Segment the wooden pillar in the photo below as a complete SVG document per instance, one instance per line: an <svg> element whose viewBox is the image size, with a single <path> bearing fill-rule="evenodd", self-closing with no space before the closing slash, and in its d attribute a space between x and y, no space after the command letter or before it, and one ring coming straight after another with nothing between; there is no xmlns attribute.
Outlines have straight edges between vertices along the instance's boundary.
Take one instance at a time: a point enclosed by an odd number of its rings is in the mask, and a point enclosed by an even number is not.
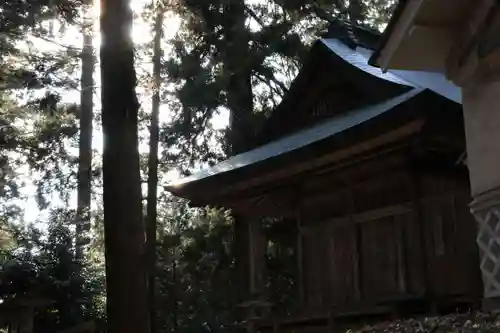
<svg viewBox="0 0 500 333"><path fill-rule="evenodd" d="M265 284L265 255L267 246L261 220L253 218L255 219L249 219L248 224L249 243L250 249L249 248L250 278L250 284L249 289L252 296L257 297L262 297L264 292Z"/></svg>
<svg viewBox="0 0 500 333"><path fill-rule="evenodd" d="M246 313L242 314L241 320L246 323L246 328L248 332L255 332L256 328L254 322L267 314L270 306L264 299L265 285L265 254L267 245L262 226L261 219L245 214L237 214L235 218L234 231L236 256L237 282L239 295L238 300L241 307Z"/></svg>
<svg viewBox="0 0 500 333"><path fill-rule="evenodd" d="M394 28L388 34L386 44L376 57L375 61L383 67L401 70L425 70L434 72L439 71L446 73L447 78L461 88L467 147L467 164L469 169L472 197L471 210L478 223L477 243L480 250L480 265L484 286L483 298L496 308L500 308L500 302L495 301L500 297L500 43L500 2L490 0L481 0L473 1L467 10L456 16L457 21L446 23L445 13L436 13L442 25L438 30L445 34L437 34L439 43L431 43L425 48L420 47L423 35L412 33L418 26L414 19L419 18L422 10L428 10L429 0L422 5L422 1L415 1L408 5L402 5L402 16L393 20ZM418 50L419 54L412 57L410 53L414 50ZM428 34L429 40L434 36ZM435 32L430 27L429 32ZM456 1L462 4L466 2Z"/></svg>
<svg viewBox="0 0 500 333"><path fill-rule="evenodd" d="M30 306L20 309L19 318L17 325L17 333L32 333L33 331L34 312L34 308Z"/></svg>
<svg viewBox="0 0 500 333"><path fill-rule="evenodd" d="M235 262L236 270L235 279L237 304L249 299L249 273L250 269L249 258L249 239L247 231L248 221L245 217L239 214L234 214L233 237L233 247L235 255Z"/></svg>
<svg viewBox="0 0 500 333"><path fill-rule="evenodd" d="M364 296L363 293L363 280L364 282L363 273L363 262L362 239L362 232L360 224L352 222L352 217L356 212L356 203L354 189L354 183L351 178L347 178L345 184L347 192L346 194L348 197L348 213L350 217L353 230L354 234L354 251L353 255L354 261L354 285L355 297L356 301L361 302Z"/></svg>
<svg viewBox="0 0 500 333"><path fill-rule="evenodd" d="M500 308L500 49L498 45L500 17L500 6L496 1L479 1L466 18L465 23L466 27L449 53L446 63L446 75L462 88L462 101L465 125L467 152L467 164L469 171L472 197L471 211L478 223L477 243L479 248L480 262L483 284L483 300L486 308Z"/></svg>
<svg viewBox="0 0 500 333"><path fill-rule="evenodd" d="M427 230L424 212L424 207L421 199L423 198L422 189L422 180L420 172L415 166L414 156L415 152L411 149L409 157L410 164L408 166L409 172L407 182L411 192L412 200L414 207L414 217L417 223L417 232L418 242L420 249L420 266L422 274L422 282L423 292L426 297L430 297L431 282L429 274L429 257L427 249L427 236L426 238Z"/></svg>
<svg viewBox="0 0 500 333"><path fill-rule="evenodd" d="M234 236L236 256L236 265L238 273L238 285L248 293L240 295L240 302L255 298L263 293L265 285L265 260L266 242L260 219L239 214L235 216L234 232Z"/></svg>
<svg viewBox="0 0 500 333"><path fill-rule="evenodd" d="M298 272L298 294L300 303L304 304L306 300L305 297L305 288L304 267L303 248L304 238L303 231L302 216L301 212L300 205L297 205L295 216L296 220L297 235L296 246L297 274Z"/></svg>
<svg viewBox="0 0 500 333"><path fill-rule="evenodd" d="M471 189L473 200L471 204L471 210L478 223L477 243L479 247L480 259L480 267L482 275L484 289L483 294L486 308L500 308L500 302L500 80L467 86L463 87L463 104L467 143L467 163L470 175Z"/></svg>

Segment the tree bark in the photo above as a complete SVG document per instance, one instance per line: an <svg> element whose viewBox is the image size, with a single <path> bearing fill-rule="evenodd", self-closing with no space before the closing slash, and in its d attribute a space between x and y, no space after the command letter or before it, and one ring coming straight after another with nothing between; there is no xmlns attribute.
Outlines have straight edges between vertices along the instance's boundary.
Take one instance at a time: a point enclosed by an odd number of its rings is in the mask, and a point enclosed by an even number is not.
<svg viewBox="0 0 500 333"><path fill-rule="evenodd" d="M173 251L172 270L172 283L174 287L172 291L172 328L171 332L176 333L178 330L178 303L176 290L177 282L177 273L176 250L174 247Z"/></svg>
<svg viewBox="0 0 500 333"><path fill-rule="evenodd" d="M154 89L152 99L152 106L148 163L148 173L147 216L148 265L148 305L150 321L150 329L151 333L156 332L156 290L155 286L156 270L157 210L158 163L159 120L160 97L161 75L161 64L162 52L161 45L164 10L162 6L158 5L156 9L156 15L154 29L153 64Z"/></svg>
<svg viewBox="0 0 500 333"><path fill-rule="evenodd" d="M227 45L224 61L224 65L229 77L227 91L227 105L230 111L230 120L228 136L228 143L230 147L230 154L235 155L246 151L254 141L253 116L253 93L251 79L252 72L249 51L249 36L245 24L245 5L243 0L228 1L225 16L227 24L225 36ZM234 218L233 241L233 248L235 259L235 267L234 278L236 282L235 299L238 303L246 300L250 297L249 292L249 236L246 228L247 224L245 218L237 214ZM245 314L240 312L236 314L241 320L246 319Z"/></svg>
<svg viewBox="0 0 500 333"><path fill-rule="evenodd" d="M79 157L78 172L77 199L77 211L76 240L75 253L78 260L82 260L84 253L83 249L87 242L88 232L90 228L91 183L92 161L92 134L93 130L92 126L93 116L93 85L94 61L92 40L93 36L92 31L92 20L90 16L90 8L86 8L83 30L83 46L81 56L82 67L81 78L80 107Z"/></svg>
<svg viewBox="0 0 500 333"><path fill-rule="evenodd" d="M352 24L356 25L362 23L363 17L363 6L361 0L349 0L349 5L347 9L348 10L349 20L350 20Z"/></svg>
<svg viewBox="0 0 500 333"><path fill-rule="evenodd" d="M100 54L101 64L102 106L102 122L104 137L103 157L104 217L107 294L107 320L109 333L148 333L148 323L146 269L144 262L145 256L145 233L142 217L140 173L138 147L138 104L135 91L136 81L134 66L134 51L130 35L132 22L132 12L130 8L130 0L102 0L101 5L101 33L102 41Z"/></svg>
<svg viewBox="0 0 500 333"><path fill-rule="evenodd" d="M231 154L238 154L248 149L254 138L253 119L253 95L251 79L251 65L249 53L249 36L245 24L245 5L243 0L235 0L229 2L226 6L226 14L227 24L226 33L227 49L225 55L224 63L229 76L227 94L227 101L230 112L230 124L228 140L231 147Z"/></svg>

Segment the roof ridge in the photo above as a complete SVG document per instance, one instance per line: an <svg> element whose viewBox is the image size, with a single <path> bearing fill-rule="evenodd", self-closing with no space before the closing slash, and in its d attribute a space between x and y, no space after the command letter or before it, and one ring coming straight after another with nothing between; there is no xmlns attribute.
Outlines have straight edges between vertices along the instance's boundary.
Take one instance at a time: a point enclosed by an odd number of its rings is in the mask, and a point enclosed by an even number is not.
<svg viewBox="0 0 500 333"><path fill-rule="evenodd" d="M382 35L379 31L341 19L335 18L330 24L326 32L320 34L319 38L336 38L341 40L348 46L353 49L359 46L369 47L371 49L375 49L378 42Z"/></svg>

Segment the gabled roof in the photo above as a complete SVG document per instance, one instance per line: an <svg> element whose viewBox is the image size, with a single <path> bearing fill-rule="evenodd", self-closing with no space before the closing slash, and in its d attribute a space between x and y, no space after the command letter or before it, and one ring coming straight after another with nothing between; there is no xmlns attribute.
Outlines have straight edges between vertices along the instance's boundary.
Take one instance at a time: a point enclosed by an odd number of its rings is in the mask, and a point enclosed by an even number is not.
<svg viewBox="0 0 500 333"><path fill-rule="evenodd" d="M395 74L400 77L417 84L428 89L461 105L462 99L461 89L452 82L446 78L446 74L441 71L402 70L395 70L387 69L383 63L381 71ZM402 20L406 23L411 25L411 18L404 17L404 13L408 6L413 6L418 11L424 1L416 1L400 0L394 12L388 25L385 30L375 51L370 53L368 63L372 66L379 67L382 51L387 47L392 34L394 33L400 20ZM451 0L446 1L435 1L431 3L438 6L434 10L426 9L427 14L435 13L438 15L444 14L444 16L448 17L448 21L452 21L448 16L453 16L463 11L464 3L456 3ZM439 6L443 6L449 10L439 10ZM435 18L427 21L438 22ZM442 32L436 31L437 36Z"/></svg>
<svg viewBox="0 0 500 333"><path fill-rule="evenodd" d="M338 38L332 38L331 31L327 36L316 43L311 53L317 52L318 48L327 48L337 60L350 65L348 73L358 76L362 73L370 74L362 76L371 82L390 89L393 93L399 91L399 95L381 102L359 108L334 116L308 128L296 132L263 145L250 151L230 158L210 168L203 170L166 187L168 191L180 196L191 196L194 188L210 179L210 183L221 176L237 174L241 175L242 171L261 165L268 165L267 161L283 159L315 146L321 142L332 139L341 134L377 118L427 90L432 91L455 102L460 102L460 91L448 84L447 80L432 73L426 73L410 71L392 71L384 73L378 68L369 64L368 60L372 55L373 51L366 47L371 47L377 39L377 35L370 31L362 31L362 39L347 37L343 35ZM297 88L298 83L303 87L304 76L303 69L292 85L291 91ZM278 108L290 108L290 100L285 98ZM307 75L315 75L308 69Z"/></svg>
<svg viewBox="0 0 500 333"><path fill-rule="evenodd" d="M220 163L211 168L203 170L183 179L176 183L167 186L167 190L173 193L182 195L182 187L188 184L192 184L207 178L241 169L254 164L261 163L274 158L300 149L312 144L341 133L377 117L409 100L422 92L424 90L417 88L378 104L351 111L345 114L341 114L313 127L303 130L250 151L232 157L227 160Z"/></svg>
<svg viewBox="0 0 500 333"><path fill-rule="evenodd" d="M433 72L398 70L390 70L386 72L391 73L410 82L416 86L419 87L428 89L456 103L461 104L462 102L462 94L461 89L448 79L446 77L443 73Z"/></svg>
<svg viewBox="0 0 500 333"><path fill-rule="evenodd" d="M305 109L302 104L308 99L309 93L316 94L310 89L319 86L319 91L329 85L336 86L337 93L344 88L351 96L346 96L346 100L351 100L348 104L352 104L347 108L340 106L331 113L338 113L370 104L374 104L407 91L408 89L416 86L408 81L390 74L384 74L377 68L367 64L366 52L371 52L369 48L377 45L380 34L368 29L339 24L332 24L328 32L324 34L322 39L317 40L312 46L298 74L293 81L287 93L258 134L255 145L262 145L320 121L324 121L324 118L316 119L303 119Z"/></svg>
<svg viewBox="0 0 500 333"><path fill-rule="evenodd" d="M403 78L391 73L384 73L378 68L368 64L368 59L372 52L371 50L359 46L354 49L349 47L336 38L329 38L319 40L335 54L342 58L346 62L369 74L384 80L395 83L400 85L404 85L415 88L418 86L413 83L408 81Z"/></svg>
<svg viewBox="0 0 500 333"><path fill-rule="evenodd" d="M443 73L402 70L389 70L383 73L380 68L370 65L370 60L374 53L372 50L359 46L354 50L344 44L337 39L322 39L321 42L327 46L330 50L354 66L372 75L387 81L416 88L425 88L453 101L461 104L461 89L446 78Z"/></svg>
<svg viewBox="0 0 500 333"><path fill-rule="evenodd" d="M483 27L485 22L489 20L494 20L498 7L498 1L458 0L400 0L385 31L379 47L372 61L383 68L438 72L447 72L447 59L463 29L472 35Z"/></svg>

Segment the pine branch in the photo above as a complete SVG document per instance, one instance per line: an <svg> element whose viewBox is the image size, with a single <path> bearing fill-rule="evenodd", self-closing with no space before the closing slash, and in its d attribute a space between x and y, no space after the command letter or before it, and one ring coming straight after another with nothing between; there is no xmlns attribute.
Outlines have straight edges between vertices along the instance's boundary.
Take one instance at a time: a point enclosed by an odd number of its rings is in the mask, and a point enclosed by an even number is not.
<svg viewBox="0 0 500 333"><path fill-rule="evenodd" d="M263 28L266 26L262 20L261 19L249 6L245 6L245 12L250 16Z"/></svg>
<svg viewBox="0 0 500 333"><path fill-rule="evenodd" d="M44 36L40 34L31 32L30 34L32 37L40 39L47 42L72 51L81 52L82 50L83 49L74 46L63 44L60 43L54 40ZM17 36L11 33L1 33L0 31L0 36L5 37L9 37L13 38Z"/></svg>

